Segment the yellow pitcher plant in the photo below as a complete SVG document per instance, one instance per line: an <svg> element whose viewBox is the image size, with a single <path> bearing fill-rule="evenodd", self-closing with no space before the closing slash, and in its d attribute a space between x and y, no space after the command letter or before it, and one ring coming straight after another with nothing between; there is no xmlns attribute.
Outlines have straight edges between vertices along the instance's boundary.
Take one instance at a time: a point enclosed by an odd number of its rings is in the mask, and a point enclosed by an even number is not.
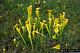
<svg viewBox="0 0 80 53"><path fill-rule="evenodd" d="M32 53L34 53L35 48L34 45L35 47L34 41L37 36L40 36L37 38L41 38L39 39L41 40L37 39L41 42L36 44L40 44L41 47L43 47L44 44L43 44L45 41L44 36L45 38L48 34L48 36L54 40L59 40L57 41L61 40L61 37L60 37L62 34L64 29L68 22L68 19L65 18L65 12L62 13L62 15L61 13L57 19L52 13L53 10L50 10L49 8L48 12L47 16L48 15L46 19L42 20L40 19L42 18L40 14L40 7L36 8L35 14L37 15L34 17L32 15L32 6L31 4L28 8L27 6L27 11L28 15L27 13L28 16L25 22L25 25L22 25L22 22L20 18L19 20L19 24L16 24L15 26L16 30L19 34L23 41L26 46L29 47L26 43L25 38L24 40L23 36L21 32L21 28L22 30L24 33L25 29L24 31L25 28L27 32L26 34L28 37L31 44ZM52 48L56 49L60 49L61 47L61 43L58 43L58 45L57 43L55 47L53 44ZM22 27L20 28L21 27L17 27L20 25ZM47 32L47 35L46 34Z"/></svg>

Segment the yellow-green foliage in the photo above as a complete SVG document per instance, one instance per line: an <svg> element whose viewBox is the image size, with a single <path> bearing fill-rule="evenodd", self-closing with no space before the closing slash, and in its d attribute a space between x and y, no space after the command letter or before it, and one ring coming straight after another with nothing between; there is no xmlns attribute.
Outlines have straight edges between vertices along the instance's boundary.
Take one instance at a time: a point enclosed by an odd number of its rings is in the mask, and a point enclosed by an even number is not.
<svg viewBox="0 0 80 53"><path fill-rule="evenodd" d="M15 27L17 31L21 37L23 41L25 44L26 46L26 41L25 41L21 32L20 29L23 29L22 31L24 32L24 27L28 33L25 34L29 36L27 37L29 37L32 48L32 52L34 52L34 47L33 43L34 45L33 41L35 38L36 37L39 35L41 36L39 37L43 40L40 40L41 44L42 45L44 41L43 39L45 38L42 37L45 37L47 32L48 36L52 38L53 39L58 39L58 37L60 37L64 28L67 24L68 23L68 19L65 18L65 12L64 12L57 17L59 18L57 18L53 15L52 14L53 10L48 10L48 14L46 15L48 15L47 19L43 20L41 20L42 16L41 18L40 13L39 9L41 8L36 8L36 12L35 10L36 15L34 18L32 15L32 6L30 5L31 6L27 7L28 16L25 22L25 25L22 25L22 21L20 20L19 19L19 24L16 24ZM60 43L55 46L52 48L59 49L60 49ZM21 25L21 27L18 27L18 25ZM35 19L35 17L36 17L36 18ZM45 33L45 31L46 31L46 32ZM45 41L46 41L47 40L45 40ZM38 43L38 42L37 41L37 43Z"/></svg>

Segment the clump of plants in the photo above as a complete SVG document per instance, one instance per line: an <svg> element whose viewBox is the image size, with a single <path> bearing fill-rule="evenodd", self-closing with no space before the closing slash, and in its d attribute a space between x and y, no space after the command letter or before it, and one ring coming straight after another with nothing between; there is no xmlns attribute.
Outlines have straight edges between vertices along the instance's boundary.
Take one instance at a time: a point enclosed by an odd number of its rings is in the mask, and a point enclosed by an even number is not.
<svg viewBox="0 0 80 53"><path fill-rule="evenodd" d="M13 27L15 28L17 33L18 33L21 38L23 43L25 46L25 47L30 49L31 53L40 52L41 53L45 53L50 52L50 49L55 50L55 49L59 49L60 50L61 49L61 45L62 35L64 29L68 22L68 19L65 18L65 12L62 12L64 13L57 15L59 16L55 16L55 15L51 13L55 11L49 9L48 11L47 18L43 19L41 15L40 14L40 8L36 8L36 11L34 12L36 15L34 18L32 15L32 5L28 6L30 7L27 7L28 18L27 16L26 20L24 20L24 17L20 19L19 18L19 23L15 23L17 24Z"/></svg>

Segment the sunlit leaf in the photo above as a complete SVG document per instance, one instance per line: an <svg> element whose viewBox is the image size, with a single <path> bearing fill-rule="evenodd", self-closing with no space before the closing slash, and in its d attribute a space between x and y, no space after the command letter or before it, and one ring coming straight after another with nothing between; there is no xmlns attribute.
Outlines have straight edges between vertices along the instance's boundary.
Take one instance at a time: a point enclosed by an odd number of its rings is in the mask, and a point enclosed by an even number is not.
<svg viewBox="0 0 80 53"><path fill-rule="evenodd" d="M57 44L57 45L52 48L56 49L60 49L60 44Z"/></svg>
<svg viewBox="0 0 80 53"><path fill-rule="evenodd" d="M56 35L53 35L52 37L53 39L57 39Z"/></svg>

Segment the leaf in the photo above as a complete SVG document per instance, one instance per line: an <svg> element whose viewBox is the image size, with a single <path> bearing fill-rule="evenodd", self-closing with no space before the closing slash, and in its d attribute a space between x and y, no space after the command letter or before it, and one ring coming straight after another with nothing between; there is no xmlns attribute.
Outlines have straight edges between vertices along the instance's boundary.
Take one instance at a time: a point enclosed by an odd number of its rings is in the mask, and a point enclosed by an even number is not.
<svg viewBox="0 0 80 53"><path fill-rule="evenodd" d="M58 44L54 47L52 48L56 49L60 49L60 44Z"/></svg>
<svg viewBox="0 0 80 53"><path fill-rule="evenodd" d="M56 35L53 35L52 37L53 39L57 39Z"/></svg>
<svg viewBox="0 0 80 53"><path fill-rule="evenodd" d="M59 23L59 19L57 18L55 18L54 21L55 24L58 24Z"/></svg>

